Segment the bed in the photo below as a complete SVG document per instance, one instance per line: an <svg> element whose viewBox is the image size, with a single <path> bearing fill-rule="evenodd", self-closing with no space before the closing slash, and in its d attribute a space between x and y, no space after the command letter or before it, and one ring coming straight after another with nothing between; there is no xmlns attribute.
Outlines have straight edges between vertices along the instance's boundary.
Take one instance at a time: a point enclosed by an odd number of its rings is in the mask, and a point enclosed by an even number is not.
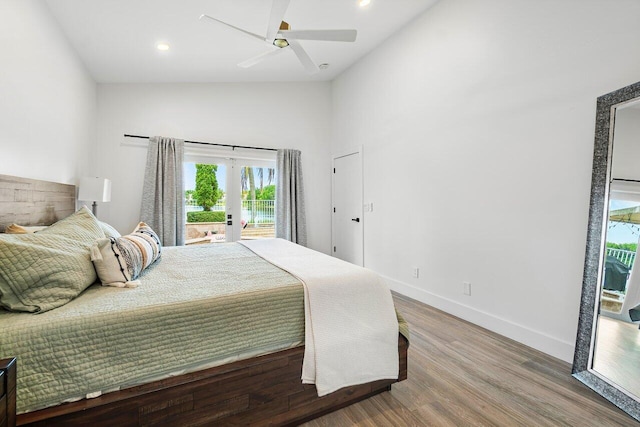
<svg viewBox="0 0 640 427"><path fill-rule="evenodd" d="M0 426L25 425L282 425L296 424L390 389L392 383L406 378L408 346L406 324L399 322L405 335L398 334L399 375L397 379L387 379L349 386L319 398L315 385L300 383L304 350L304 301L302 284L294 277L266 261L239 244L224 245L200 245L189 248L163 248L162 261L142 274L140 286L130 289L111 288L93 285L71 302L42 314L0 312L0 322L21 339L8 338L0 349L0 408ZM46 225L67 213L56 214L56 208L45 208L47 221L28 213L39 209L17 206L38 199L50 204L44 194L28 197L29 189L40 188L46 183L0 176L1 207L11 206L11 215L0 214L0 228L9 221ZM57 356L67 351L66 345L85 331L85 339L103 345L83 354L80 362L65 362ZM30 342L42 341L43 336L57 338L44 340L47 351L39 350L36 355L66 375L59 377L52 376L55 369L31 368ZM65 198L75 201L75 189L54 190L56 203ZM74 373L75 363L89 372L100 371L100 377L113 379L105 383L84 372ZM207 287L190 281L195 274L205 274L210 273ZM189 329L207 330L208 340L189 336ZM52 393L58 382L73 386L71 391ZM6 198L17 194L20 200L7 203ZM271 309L280 304L285 308L276 314ZM239 276L249 279L240 282L228 280ZM207 260L215 260L215 269L206 265ZM180 268L172 267L177 259L182 259ZM132 364L137 367L133 372L123 368ZM19 191L7 191L4 187L19 187ZM127 341L137 344L125 349ZM5 354L9 346L15 353ZM25 364L22 372L20 352ZM75 402L60 403L61 398ZM22 212L16 221L14 212Z"/></svg>

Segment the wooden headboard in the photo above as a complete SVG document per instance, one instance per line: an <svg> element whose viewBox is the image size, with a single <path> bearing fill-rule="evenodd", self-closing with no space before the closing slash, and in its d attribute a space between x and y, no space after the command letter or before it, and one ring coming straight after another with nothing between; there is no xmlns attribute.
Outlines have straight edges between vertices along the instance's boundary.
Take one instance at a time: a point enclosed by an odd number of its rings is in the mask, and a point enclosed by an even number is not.
<svg viewBox="0 0 640 427"><path fill-rule="evenodd" d="M12 223L31 226L40 225L49 225L75 212L76 189L74 185L64 184L4 175L0 175L0 232L3 232L6 226Z"/></svg>

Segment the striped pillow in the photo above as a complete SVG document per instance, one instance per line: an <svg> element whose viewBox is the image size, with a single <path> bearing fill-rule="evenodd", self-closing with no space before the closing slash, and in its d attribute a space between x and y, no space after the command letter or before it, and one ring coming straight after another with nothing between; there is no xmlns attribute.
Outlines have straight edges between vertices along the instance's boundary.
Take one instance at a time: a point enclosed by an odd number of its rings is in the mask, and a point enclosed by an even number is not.
<svg viewBox="0 0 640 427"><path fill-rule="evenodd" d="M136 287L139 283L137 279L144 269L148 267L161 257L161 246L159 236L146 224L142 221L131 234L124 236L98 239L91 249L91 258L102 285L120 287Z"/></svg>

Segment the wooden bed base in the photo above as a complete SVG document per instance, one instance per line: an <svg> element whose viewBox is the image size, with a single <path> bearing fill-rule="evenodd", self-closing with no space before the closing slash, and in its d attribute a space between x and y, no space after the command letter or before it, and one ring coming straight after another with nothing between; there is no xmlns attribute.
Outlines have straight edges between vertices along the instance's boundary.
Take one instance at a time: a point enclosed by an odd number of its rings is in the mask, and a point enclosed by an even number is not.
<svg viewBox="0 0 640 427"><path fill-rule="evenodd" d="M0 359L0 427L13 427L16 423L16 412L15 408L16 404L16 359Z"/></svg>
<svg viewBox="0 0 640 427"><path fill-rule="evenodd" d="M15 359L0 360L0 421L0 427L28 426L173 426L222 425L226 426L249 425L296 425L390 389L395 380L383 380L341 389L319 399L314 385L303 385L300 380L304 347L290 349L213 368L166 379L106 394L97 398L83 400L16 416L15 397L16 363ZM407 378L407 358L408 340L399 334L400 381Z"/></svg>

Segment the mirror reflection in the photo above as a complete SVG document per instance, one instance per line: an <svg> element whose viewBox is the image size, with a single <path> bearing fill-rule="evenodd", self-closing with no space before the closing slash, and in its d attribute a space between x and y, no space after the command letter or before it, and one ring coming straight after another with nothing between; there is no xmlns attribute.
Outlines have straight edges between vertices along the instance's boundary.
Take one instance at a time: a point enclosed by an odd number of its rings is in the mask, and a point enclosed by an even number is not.
<svg viewBox="0 0 640 427"><path fill-rule="evenodd" d="M628 393L640 397L640 260L638 260L638 246L640 235L640 99L618 106L615 110L615 116L612 150L609 200L605 250L601 281L600 308L596 326L596 335L592 369Z"/></svg>

